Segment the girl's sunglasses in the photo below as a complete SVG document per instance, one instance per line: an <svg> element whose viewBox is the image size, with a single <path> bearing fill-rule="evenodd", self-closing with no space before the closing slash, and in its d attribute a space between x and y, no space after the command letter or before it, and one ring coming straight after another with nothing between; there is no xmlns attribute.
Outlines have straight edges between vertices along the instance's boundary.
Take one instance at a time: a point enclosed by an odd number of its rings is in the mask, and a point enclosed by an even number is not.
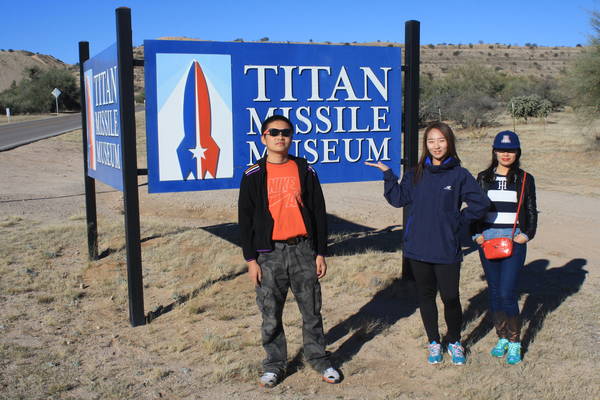
<svg viewBox="0 0 600 400"><path fill-rule="evenodd" d="M280 135L284 137L291 137L292 133L292 129L288 128L283 129L271 128L264 133L265 135L267 134L273 137L277 137Z"/></svg>

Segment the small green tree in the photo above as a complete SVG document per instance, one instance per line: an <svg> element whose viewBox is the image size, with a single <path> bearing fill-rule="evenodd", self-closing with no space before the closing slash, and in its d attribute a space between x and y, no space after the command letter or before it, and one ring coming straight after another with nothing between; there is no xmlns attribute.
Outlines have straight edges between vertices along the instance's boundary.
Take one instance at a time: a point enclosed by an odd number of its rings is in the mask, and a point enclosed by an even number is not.
<svg viewBox="0 0 600 400"><path fill-rule="evenodd" d="M600 11L595 11L591 13L591 25L594 31L594 35L590 39L591 46L578 57L570 69L565 83L570 95L570 101L574 108L592 116L600 116Z"/></svg>
<svg viewBox="0 0 600 400"><path fill-rule="evenodd" d="M0 93L0 109L8 107L16 113L36 113L53 111L55 102L54 98L50 93L55 88L59 88L62 93L58 100L60 109L77 110L80 108L79 99L79 87L74 76L66 70L60 69L51 69L44 72L38 68L30 68L26 70L26 77L18 84L14 84L8 89Z"/></svg>

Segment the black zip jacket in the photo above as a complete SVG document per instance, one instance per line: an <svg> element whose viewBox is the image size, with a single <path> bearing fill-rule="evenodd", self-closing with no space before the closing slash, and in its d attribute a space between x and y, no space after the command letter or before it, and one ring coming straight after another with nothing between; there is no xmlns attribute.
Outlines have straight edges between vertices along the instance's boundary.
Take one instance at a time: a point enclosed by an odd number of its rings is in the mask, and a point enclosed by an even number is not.
<svg viewBox="0 0 600 400"><path fill-rule="evenodd" d="M241 181L238 202L238 220L240 228L241 240L244 258L249 261L257 258L259 252L271 252L274 248L272 237L274 222L269 210L268 201L266 171L266 156L245 171ZM321 187L316 173L313 168L308 165L306 159L289 155L289 159L297 164L298 168L302 200L301 211L307 232L313 244L313 248L317 254L325 256L327 249L327 239L328 233L325 203Z"/></svg>
<svg viewBox="0 0 600 400"><path fill-rule="evenodd" d="M536 233L538 214L536 200L535 178L527 172L523 202L518 217L518 227L530 240L533 239ZM517 199L520 199L522 182L524 171L519 168L515 176L515 183L517 194ZM477 181L480 185L485 193L489 190L491 183L484 180L485 172L484 170L477 175ZM478 234L483 232L483 222L479 221L472 225L472 234Z"/></svg>

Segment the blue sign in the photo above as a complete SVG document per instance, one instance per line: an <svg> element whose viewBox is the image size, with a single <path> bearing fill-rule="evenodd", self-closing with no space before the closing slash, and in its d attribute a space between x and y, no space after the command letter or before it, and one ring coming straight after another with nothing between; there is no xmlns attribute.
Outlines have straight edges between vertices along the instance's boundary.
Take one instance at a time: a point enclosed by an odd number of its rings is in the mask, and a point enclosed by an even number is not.
<svg viewBox="0 0 600 400"><path fill-rule="evenodd" d="M123 190L121 137L119 98L119 89L117 51L116 43L84 63L85 106L87 113L87 126L88 176L101 181L121 191Z"/></svg>
<svg viewBox="0 0 600 400"><path fill-rule="evenodd" d="M273 114L282 114L294 123L294 134L290 153L303 157L317 170L322 183L381 180L381 171L364 165L364 161L383 161L390 165L401 165L401 51L395 47L344 46L255 43L235 43L153 40L144 42L148 171L150 192L164 192L237 188L243 172L265 154L265 148L260 141L260 126L262 121Z"/></svg>

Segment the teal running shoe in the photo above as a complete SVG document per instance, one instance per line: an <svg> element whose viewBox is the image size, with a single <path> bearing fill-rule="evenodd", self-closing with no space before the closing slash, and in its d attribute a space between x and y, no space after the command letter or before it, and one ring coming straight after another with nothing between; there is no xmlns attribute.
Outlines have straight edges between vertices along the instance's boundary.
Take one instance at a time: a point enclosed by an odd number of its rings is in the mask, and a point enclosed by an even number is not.
<svg viewBox="0 0 600 400"><path fill-rule="evenodd" d="M518 342L509 342L508 344L508 348L506 362L511 365L519 364L522 360L521 355L521 344Z"/></svg>
<svg viewBox="0 0 600 400"><path fill-rule="evenodd" d="M442 357L441 346L442 345L438 344L435 340L428 345L429 356L428 357L428 363L431 364L436 364L442 362Z"/></svg>
<svg viewBox="0 0 600 400"><path fill-rule="evenodd" d="M448 353L451 355L452 359L452 363L456 365L464 365L466 361L465 355L464 353L464 349L458 340L457 342L448 344Z"/></svg>
<svg viewBox="0 0 600 400"><path fill-rule="evenodd" d="M490 354L495 357L503 357L506 353L508 349L508 345L509 341L505 338L500 338L495 346L491 351Z"/></svg>

